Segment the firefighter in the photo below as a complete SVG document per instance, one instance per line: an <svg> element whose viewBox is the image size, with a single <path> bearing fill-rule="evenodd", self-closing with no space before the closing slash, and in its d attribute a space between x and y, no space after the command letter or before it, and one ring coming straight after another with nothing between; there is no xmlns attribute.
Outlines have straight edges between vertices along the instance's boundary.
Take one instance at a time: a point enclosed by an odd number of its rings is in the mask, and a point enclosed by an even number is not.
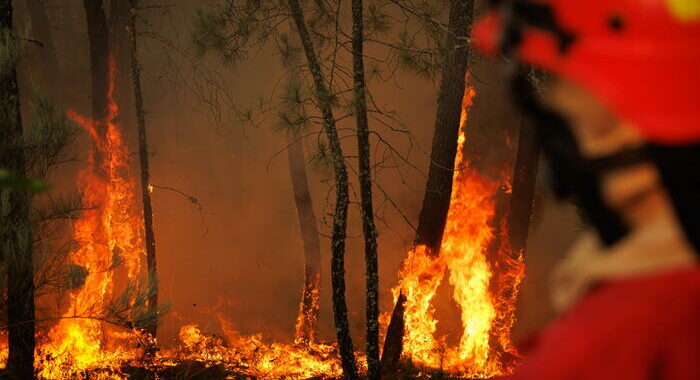
<svg viewBox="0 0 700 380"><path fill-rule="evenodd" d="M492 0L492 10L475 25L472 36L477 48L489 56L505 55L521 65L512 78L514 97L536 125L555 193L562 198L573 198L592 227L555 269L552 280L552 300L560 316L539 334L511 378L520 379L700 379L700 270L697 265L700 251L700 0ZM535 96L528 76L533 66L547 72L548 81L542 97Z"/></svg>

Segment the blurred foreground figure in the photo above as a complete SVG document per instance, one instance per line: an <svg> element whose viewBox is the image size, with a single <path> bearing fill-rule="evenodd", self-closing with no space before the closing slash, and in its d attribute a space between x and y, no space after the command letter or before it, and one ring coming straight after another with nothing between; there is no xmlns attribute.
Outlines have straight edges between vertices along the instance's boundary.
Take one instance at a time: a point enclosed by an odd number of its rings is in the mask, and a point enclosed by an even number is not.
<svg viewBox="0 0 700 380"><path fill-rule="evenodd" d="M595 231L585 234L555 271L552 282L553 302L562 315L539 335L512 379L700 379L700 270L697 264L700 250L700 0L494 0L492 11L475 26L473 38L479 49L490 55L504 54L524 66L512 78L515 98L536 125L549 166L548 171L555 193L562 198L573 198ZM526 76L526 64L548 71L551 81L545 86L544 97L537 96Z"/></svg>

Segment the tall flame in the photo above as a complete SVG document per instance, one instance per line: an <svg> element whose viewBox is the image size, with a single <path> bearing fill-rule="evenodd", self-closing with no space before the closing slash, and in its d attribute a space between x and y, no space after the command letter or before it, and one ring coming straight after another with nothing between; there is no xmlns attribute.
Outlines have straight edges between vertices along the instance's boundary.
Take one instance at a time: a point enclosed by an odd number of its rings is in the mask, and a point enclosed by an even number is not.
<svg viewBox="0 0 700 380"><path fill-rule="evenodd" d="M88 167L79 173L78 183L81 188L81 199L84 215L74 223L73 241L76 247L70 252L71 268L69 275L74 288L68 296L69 305L59 322L48 334L48 343L40 349L52 360L41 360L41 375L47 378L57 378L69 371L83 371L92 367L102 367L114 360L128 357L123 334L105 325L101 318L115 290L114 283L117 267L123 266L131 286L138 279L145 250L142 238L142 227L141 216L137 211L134 195L134 185L129 172L128 150L116 121L118 107L113 97L114 85L114 61L110 58L109 69L108 113L103 120L93 120L70 110L67 116L88 132L93 143L88 159Z"/></svg>
<svg viewBox="0 0 700 380"><path fill-rule="evenodd" d="M518 285L523 274L522 252L510 252L505 239L498 240L493 228L497 191L506 179L494 180L485 178L473 168L463 154L467 117L475 92L469 86L465 92L450 206L439 257L432 255L425 246L417 246L409 252L401 271L399 284L393 291L396 298L401 290L406 295L404 353L420 366L440 369L468 377L489 377L508 373L517 354L510 343L510 328L514 321L514 308ZM110 58L108 112L103 120L92 120L69 110L68 116L88 131L94 146L89 155L87 168L79 173L78 182L81 190L84 215L74 223L73 239L76 246L70 251L72 288L68 295L68 304L59 321L45 336L40 336L36 367L42 379L126 379L121 367L137 362L147 354L139 330L120 330L105 323L104 313L109 310L120 287L138 287L145 252L142 234L142 216L136 204L133 180L129 172L128 150L117 123L118 108L114 98L114 62ZM185 325L180 332L181 347L149 353L148 368L163 371L185 361L192 360L225 368L228 373L263 379L337 378L343 375L336 345L316 342L314 331L300 331L317 324L316 315L301 314L297 324L297 338L294 344L264 342L261 335L243 336L223 315L217 314L223 337L205 334L195 325ZM443 339L436 338L437 322L432 301L447 272L454 291L452 296L461 309L462 335L458 346L446 347ZM313 289L303 301L315 308L318 302L318 289ZM126 299L127 309L137 301L126 290L120 299ZM486 252L496 241L498 253L488 260ZM361 372L367 371L361 354L356 353ZM0 362L7 358L7 346L0 347Z"/></svg>
<svg viewBox="0 0 700 380"><path fill-rule="evenodd" d="M507 300L501 300L491 292L491 282L494 278L493 269L486 257L487 249L495 237L491 225L495 215L496 197L501 181L487 179L473 168L463 154L468 113L475 95L474 88L467 87L463 98L461 124L458 143L450 205L439 256L432 255L427 247L420 245L413 248L405 259L398 284L393 290L395 302L402 291L406 296L405 313L404 355L411 358L414 364L430 368L437 368L469 377L490 377L507 373L510 369L511 362L504 361L498 350L505 350L515 355L511 345L509 332L512 325L515 296ZM458 347L448 347L434 336L438 325L432 301L447 269L453 290L453 298L460 308L463 331ZM512 261L506 274L496 274L504 285L512 287L510 294L514 294L523 272L522 256L518 256ZM494 348L494 338L501 345ZM508 250L506 245L500 250Z"/></svg>

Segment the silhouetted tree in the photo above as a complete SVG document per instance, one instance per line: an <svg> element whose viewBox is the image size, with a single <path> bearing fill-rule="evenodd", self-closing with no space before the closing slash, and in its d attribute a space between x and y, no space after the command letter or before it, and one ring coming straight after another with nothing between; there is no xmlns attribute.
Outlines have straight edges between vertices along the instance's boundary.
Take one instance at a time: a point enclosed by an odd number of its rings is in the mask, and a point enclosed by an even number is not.
<svg viewBox="0 0 700 380"><path fill-rule="evenodd" d="M54 43L45 4L46 0L26 0L27 9L28 9L31 23L32 37L40 43L39 51L37 55L38 59L35 65L39 68L40 83L45 87L45 90L51 91L56 84L59 74L59 66Z"/></svg>
<svg viewBox="0 0 700 380"><path fill-rule="evenodd" d="M83 0L86 17L90 56L91 84L91 98L93 119L99 121L105 120L108 114L109 60L109 33L103 4L103 0ZM105 133L105 126L101 124L99 132Z"/></svg>
<svg viewBox="0 0 700 380"><path fill-rule="evenodd" d="M30 196L26 188L0 189L0 218L3 222L0 226L0 259L4 262L7 273L7 313L9 354L7 364L7 373L10 379L22 380L34 378L33 371L35 340L35 324L34 288L31 227L29 221L29 210ZM0 167L19 175L25 175L26 169L23 130L20 106L20 97L16 71L16 62L18 45L16 38L12 35L13 19L13 9L11 0L1 0L0 5L0 57L0 132L2 139L0 143Z"/></svg>
<svg viewBox="0 0 700 380"><path fill-rule="evenodd" d="M141 69L137 47L136 32L136 0L127 0L127 13L126 30L128 37L128 48L131 66L131 76L134 94L138 136L139 156L144 226L149 296L148 301L149 310L152 314L157 315L158 307L158 284L155 235L154 234L153 212L151 196L150 168L146 124L141 82ZM148 326L143 326L154 338L157 334L157 321L155 317ZM118 14L111 14L110 17L118 17Z"/></svg>

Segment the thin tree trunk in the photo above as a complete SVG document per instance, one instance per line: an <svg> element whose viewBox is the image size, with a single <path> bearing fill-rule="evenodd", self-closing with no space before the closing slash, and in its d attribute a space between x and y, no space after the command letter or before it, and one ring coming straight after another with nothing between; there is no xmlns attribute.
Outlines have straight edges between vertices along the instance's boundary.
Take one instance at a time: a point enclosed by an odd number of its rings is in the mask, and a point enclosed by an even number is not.
<svg viewBox="0 0 700 380"><path fill-rule="evenodd" d="M348 177L341 145L332 111L330 91L326 85L324 77L307 29L302 9L299 0L288 0L290 11L305 52L309 69L314 82L316 100L322 114L325 133L328 139L329 148L332 156L336 187L336 201L332 232L331 245L332 258L331 271L333 294L333 305L337 339L345 377L353 380L359 378L354 357L354 349L350 334L345 297L345 272L344 265L345 243L347 223L347 212L349 200L348 187Z"/></svg>
<svg viewBox="0 0 700 380"><path fill-rule="evenodd" d="M523 252L526 247L532 213L541 148L536 137L535 127L529 121L523 121L521 126L512 184L512 192L508 227L510 247L514 252Z"/></svg>
<svg viewBox="0 0 700 380"><path fill-rule="evenodd" d="M361 209L365 250L366 274L366 348L368 371L367 376L369 380L378 380L380 376L379 349L379 336L378 273L377 232L375 227L373 210L369 129L366 105L366 89L363 50L364 35L363 37L363 0L352 0L352 15L353 23L352 46L354 81L354 99L357 134L359 169L359 177L361 196Z"/></svg>
<svg viewBox="0 0 700 380"><path fill-rule="evenodd" d="M438 255L449 208L461 114L462 110L461 106L465 88L465 80L469 58L467 38L472 21L474 8L474 0L451 0L449 12L449 21L446 39L446 54L441 76L435 125L431 151L431 159L423 202L419 216L419 221L414 244L426 246L433 255ZM403 338L403 334L387 334L384 345L384 353L402 352ZM400 359L398 355L394 357L382 358L382 368L398 368L398 363L392 362ZM397 304L393 310L400 315L391 321L387 331L400 331L390 325L395 321L403 323L403 313Z"/></svg>
<svg viewBox="0 0 700 380"><path fill-rule="evenodd" d="M150 171L146 125L141 83L141 72L136 41L135 18L135 0L128 0L128 18L127 27L131 67L131 75L134 94L139 146L139 156L141 180L141 188L143 207L143 212L149 292L148 303L149 312L154 318L145 328L154 338L157 334L157 323L158 301L158 284L156 254L156 246L153 223L153 213L150 186Z"/></svg>
<svg viewBox="0 0 700 380"><path fill-rule="evenodd" d="M128 29L130 14L129 1L119 0L110 0L109 13L107 21L108 31L110 42L110 47L114 55L117 62L117 66L123 73L125 78L128 75L130 58L129 35Z"/></svg>
<svg viewBox="0 0 700 380"><path fill-rule="evenodd" d="M5 261L7 273L7 306L9 354L7 362L7 375L14 380L34 379L33 371L35 340L35 319L33 265L31 245L31 229L29 223L29 207L30 197L26 190L16 189L3 190L0 199L0 219L3 223L0 227L1 259ZM11 63L12 69L6 71L0 79L0 133L3 145L0 150L0 167L21 175L25 175L25 163L19 93L15 64ZM0 5L0 30L10 34L2 43L13 44L11 35L13 20L11 0L1 0Z"/></svg>
<svg viewBox="0 0 700 380"><path fill-rule="evenodd" d="M59 68L56 53L44 0L26 0L26 4L28 9L31 22L32 36L42 44L39 50L38 59L39 70L41 80L40 82L48 91L52 91L59 76Z"/></svg>
<svg viewBox="0 0 700 380"><path fill-rule="evenodd" d="M109 61L109 36L105 14L102 0L84 0L84 5L86 16L90 55L91 71L91 97L93 118L98 121L105 120L108 114ZM105 126L101 124L101 134L105 133Z"/></svg>
<svg viewBox="0 0 700 380"><path fill-rule="evenodd" d="M315 342L318 328L321 260L320 249L320 244L313 204L309 190L304 153L302 143L294 133L287 133L289 167L295 201L304 249L305 267L303 292L295 332L295 342L302 344L307 344Z"/></svg>
<svg viewBox="0 0 700 380"><path fill-rule="evenodd" d="M111 0L109 6L109 12L107 16L107 22L109 41L110 54L114 61L115 68L114 79L115 83L119 84L131 81L131 51L127 27L128 27L130 17L128 0ZM118 118L121 120L126 120L131 118L132 105L134 104L133 93L129 87L117 85L114 89L113 97L120 106Z"/></svg>

